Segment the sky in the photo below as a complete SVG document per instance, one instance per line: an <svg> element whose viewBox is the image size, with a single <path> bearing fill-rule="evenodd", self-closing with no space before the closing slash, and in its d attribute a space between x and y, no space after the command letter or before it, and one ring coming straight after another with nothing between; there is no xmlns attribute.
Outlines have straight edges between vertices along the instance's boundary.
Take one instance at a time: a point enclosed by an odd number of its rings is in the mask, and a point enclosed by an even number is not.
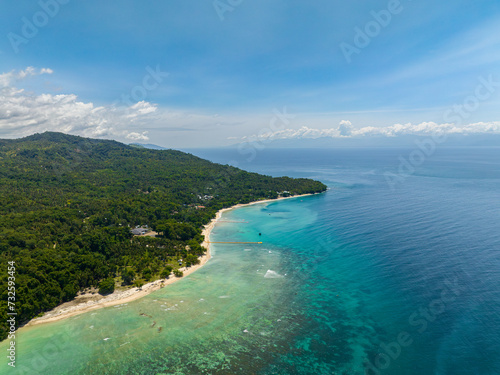
<svg viewBox="0 0 500 375"><path fill-rule="evenodd" d="M224 146L254 139L284 139L362 137L393 137L431 134L437 131L463 135L478 134L500 134L500 2L496 0L453 1L373 0L336 1L332 0L162 0L138 1L52 0L4 2L0 6L0 138L16 138L44 131L56 131L98 138L115 139L126 143L140 142L175 148Z"/></svg>

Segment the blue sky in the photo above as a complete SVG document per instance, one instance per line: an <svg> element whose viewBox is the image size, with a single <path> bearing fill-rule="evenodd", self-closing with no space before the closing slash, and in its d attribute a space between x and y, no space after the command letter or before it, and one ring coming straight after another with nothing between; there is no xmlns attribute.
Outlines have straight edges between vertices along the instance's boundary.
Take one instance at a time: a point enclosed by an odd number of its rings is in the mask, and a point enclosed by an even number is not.
<svg viewBox="0 0 500 375"><path fill-rule="evenodd" d="M54 130L131 142L135 140L171 147L190 147L226 145L271 131L276 108L294 115L279 130L313 129L318 134L334 134L341 121L349 122L353 129L389 128L397 124L406 124L406 132L422 123L468 125L482 123L482 129L499 130L499 86L476 102L468 102L471 110L458 116L444 115L455 106L464 104L483 81L500 82L500 3L496 1L399 1L253 0L111 1L43 0L39 2L3 2L0 6L0 78L4 105L0 105L0 137L13 137L45 130ZM371 34L368 45L362 47L354 42L359 30ZM342 46L348 45L358 50L346 59ZM35 32L22 30L27 21L34 24ZM156 70L157 81L145 78ZM383 26L374 14L379 14L385 22ZM26 74L28 66L35 69Z"/></svg>

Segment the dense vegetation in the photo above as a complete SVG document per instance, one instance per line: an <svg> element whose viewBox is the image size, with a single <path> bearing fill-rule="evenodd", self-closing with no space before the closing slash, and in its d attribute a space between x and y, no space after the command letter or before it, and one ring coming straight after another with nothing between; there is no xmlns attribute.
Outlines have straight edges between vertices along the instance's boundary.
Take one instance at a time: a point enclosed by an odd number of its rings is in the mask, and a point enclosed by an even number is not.
<svg viewBox="0 0 500 375"><path fill-rule="evenodd" d="M132 147L113 141L95 140L55 133L44 133L17 140L0 140L0 258L1 262L0 275L0 339L6 338L8 261L16 261L16 300L17 322L21 324L63 302L73 299L80 290L101 285L103 294L114 290L111 279L122 285L137 284L156 278L168 276L179 268L178 260L183 259L183 265L189 266L198 262L198 257L203 254L201 228L222 208L263 198L276 198L279 193L299 194L325 191L326 185L309 179L275 178L247 172L230 166L219 165L182 152L170 150L160 151ZM145 225L161 233L159 237L132 236L130 229Z"/></svg>

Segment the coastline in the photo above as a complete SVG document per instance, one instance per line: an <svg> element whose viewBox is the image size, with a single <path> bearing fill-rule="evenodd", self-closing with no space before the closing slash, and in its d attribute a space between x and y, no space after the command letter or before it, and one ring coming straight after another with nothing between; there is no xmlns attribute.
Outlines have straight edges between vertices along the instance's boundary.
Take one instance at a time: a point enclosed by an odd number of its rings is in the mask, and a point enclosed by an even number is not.
<svg viewBox="0 0 500 375"><path fill-rule="evenodd" d="M202 233L204 240L201 245L207 249L207 253L200 258L200 263L187 269L185 267L180 269L184 272L184 276L179 278L173 276L168 279L157 280L144 285L140 288L133 288L115 292L107 296L101 296L97 294L86 293L78 296L72 301L64 303L47 312L42 316L31 320L24 326L26 327L58 321L94 310L106 307L110 307L134 301L175 282L193 273L205 265L211 257L210 246L210 234L224 212L238 208L258 204L269 203L285 199L305 197L316 193L310 193L308 194L296 195L288 197L280 197L275 199L259 200L244 204L239 204L219 210L214 218L203 228Z"/></svg>

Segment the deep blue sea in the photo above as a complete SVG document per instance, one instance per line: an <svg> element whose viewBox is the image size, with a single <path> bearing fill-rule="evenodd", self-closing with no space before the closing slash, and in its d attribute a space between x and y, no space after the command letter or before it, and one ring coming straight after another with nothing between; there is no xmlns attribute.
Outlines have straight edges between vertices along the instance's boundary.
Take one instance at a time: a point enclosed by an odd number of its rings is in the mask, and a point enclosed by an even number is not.
<svg viewBox="0 0 500 375"><path fill-rule="evenodd" d="M263 241L262 245L246 244L212 244L213 258L201 269L178 282L131 303L94 311L54 323L20 329L17 335L17 368L0 365L0 374L88 374L186 375L190 374L329 375L491 375L500 373L500 149L441 149L421 159L412 149L273 150L265 148L256 150L254 156L233 150L189 150L194 154L219 163L236 165L244 169L274 176L308 177L322 181L330 187L326 193L243 207L226 212L211 234L211 241ZM5 352L8 343L1 342L0 351Z"/></svg>
<svg viewBox="0 0 500 375"><path fill-rule="evenodd" d="M235 150L190 150L196 155L219 163L236 165L244 169L274 176L308 177L323 181L330 189L327 193L298 201L294 199L267 206L270 217L277 216L279 220L267 221L256 227L268 242L280 247L289 256L286 268L298 297L293 301L299 321L289 340L289 349L274 358L262 372L277 374L362 374L449 375L470 374L483 375L500 374L500 148L483 149L440 149L423 159L411 159L412 149L378 149L302 150L272 149L256 150L254 159ZM258 221L262 212L236 212L237 218Z"/></svg>

